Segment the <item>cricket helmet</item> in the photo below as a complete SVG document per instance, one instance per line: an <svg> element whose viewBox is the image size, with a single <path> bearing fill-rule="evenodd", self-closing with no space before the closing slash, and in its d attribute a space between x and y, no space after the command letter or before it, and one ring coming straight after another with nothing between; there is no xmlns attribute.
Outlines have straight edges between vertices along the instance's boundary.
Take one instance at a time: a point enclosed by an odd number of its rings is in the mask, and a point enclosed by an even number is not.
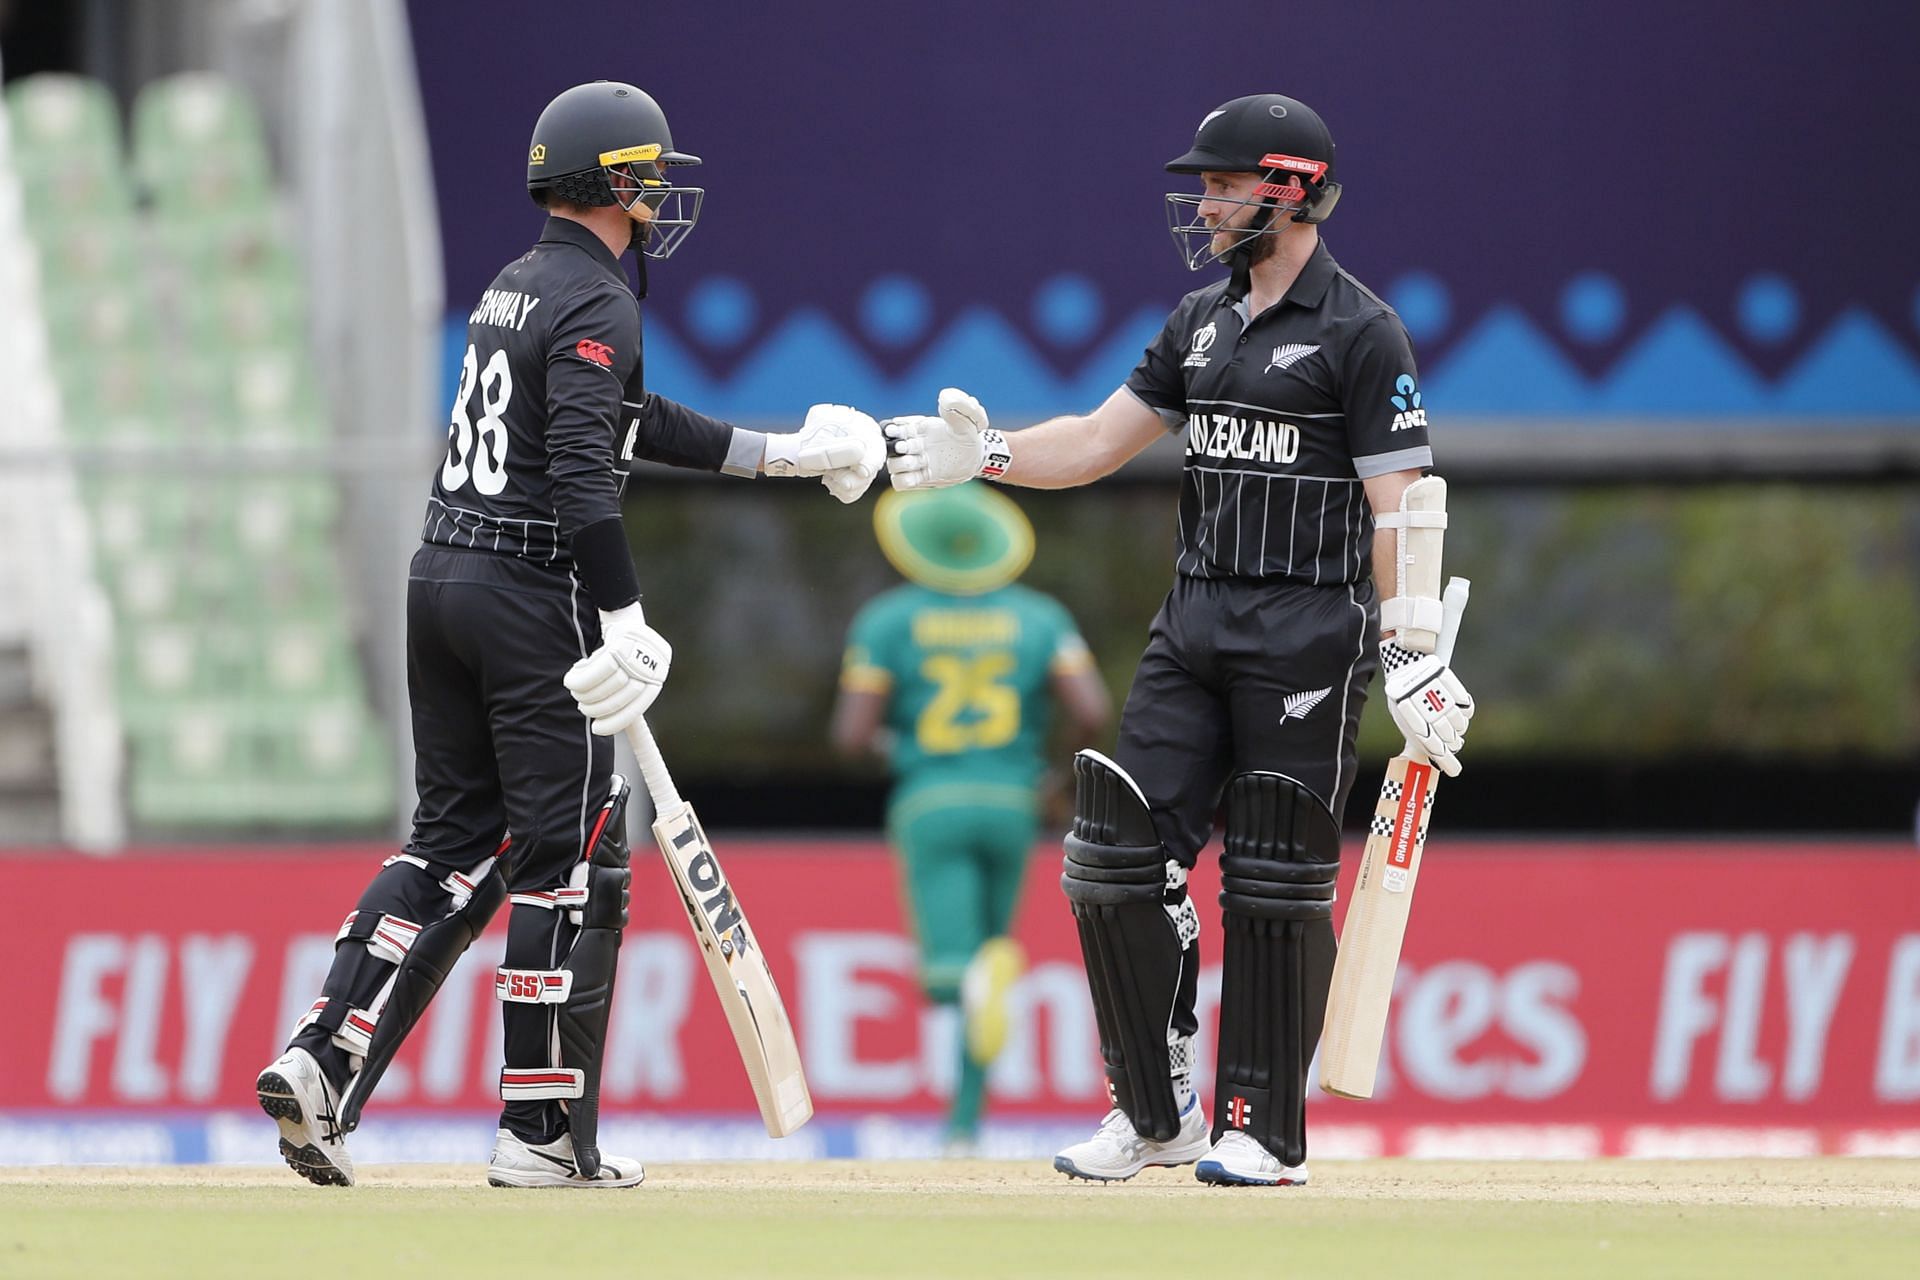
<svg viewBox="0 0 1920 1280"><path fill-rule="evenodd" d="M890 563L906 578L930 589L953 595L978 595L1004 587L1017 579L1030 564L1035 548L1034 531L1026 516L1012 500L981 482L970 482L945 489L885 492L875 507L874 522L880 546Z"/></svg>
<svg viewBox="0 0 1920 1280"><path fill-rule="evenodd" d="M669 167L699 165L701 158L675 150L665 114L652 97L632 84L602 80L574 86L550 101L536 122L528 150L527 187L539 204L543 191L589 208L617 205L630 211L638 200L653 210L653 218L635 232L635 244L650 258L667 258L690 233L698 217L705 190L674 185L667 177Z"/></svg>
<svg viewBox="0 0 1920 1280"><path fill-rule="evenodd" d="M1301 101L1279 94L1257 94L1231 100L1208 114L1202 121L1189 151L1164 165L1172 173L1241 172L1262 175L1252 199L1213 202L1257 206L1260 211L1234 246L1217 253L1210 248L1215 229L1201 221L1196 208L1207 196L1188 193L1167 193L1169 229L1188 268L1196 270L1215 261L1247 256L1258 237L1285 229L1274 224L1276 214L1287 213L1291 222L1318 223L1329 217L1339 198L1341 186L1332 180L1335 149L1329 130L1317 113Z"/></svg>

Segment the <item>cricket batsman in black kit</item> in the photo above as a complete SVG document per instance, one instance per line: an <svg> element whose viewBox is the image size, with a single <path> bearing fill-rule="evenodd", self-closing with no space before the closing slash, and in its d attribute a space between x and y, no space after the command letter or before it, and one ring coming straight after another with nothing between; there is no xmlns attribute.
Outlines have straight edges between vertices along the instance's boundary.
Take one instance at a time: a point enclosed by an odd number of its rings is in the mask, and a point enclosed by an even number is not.
<svg viewBox="0 0 1920 1280"><path fill-rule="evenodd" d="M1396 313L1335 263L1317 233L1339 199L1331 135L1315 111L1288 96L1263 94L1235 99L1204 117L1191 148L1165 168L1201 178L1201 194L1168 194L1169 225L1190 269L1222 262L1229 277L1184 297L1127 382L1090 415L1061 417L1009 435L993 430L977 400L953 388L941 394L938 415L888 421L889 469L895 489L938 487L979 476L1041 489L1081 485L1109 474L1171 429L1186 438L1175 583L1154 622L1121 719L1114 759L1081 751L1062 883L1079 927L1113 1107L1092 1138L1061 1151L1054 1167L1074 1178L1123 1180L1150 1166L1195 1163L1200 1181L1230 1185L1298 1185L1307 1182L1304 1104L1309 1066L1320 1035L1336 950L1332 911L1340 848L1338 819L1355 775L1355 739L1368 684L1381 665L1395 722L1451 776L1474 705L1459 681L1436 656L1441 601L1405 592L1407 531L1444 528L1444 482L1436 478L1409 339ZM1190 1076L1200 925L1185 884L1224 798L1223 983L1213 1126L1209 1129Z"/></svg>
<svg viewBox="0 0 1920 1280"><path fill-rule="evenodd" d="M503 1114L487 1177L494 1186L628 1187L644 1178L640 1162L597 1151L598 1084L630 879L623 815L630 787L614 770L610 739L644 714L668 674L672 649L646 622L619 507L628 462L634 457L729 474L816 475L844 503L860 498L884 462L884 443L874 420L846 406L814 405L799 432L770 435L731 426L644 391L640 307L620 264L629 247L647 258L666 258L695 226L703 190L671 183L670 171L700 161L675 149L662 109L636 86L602 80L565 91L539 116L528 151L527 189L549 216L537 244L502 270L474 308L449 428L449 450L434 482L408 583L408 665L418 796L411 840L375 876L339 930L331 972L284 1054L258 1076L259 1105L280 1124L280 1152L296 1172L319 1185L351 1185L354 1172L343 1141L395 1053L457 961L503 903L511 902L505 958L495 980L504 1015Z"/></svg>

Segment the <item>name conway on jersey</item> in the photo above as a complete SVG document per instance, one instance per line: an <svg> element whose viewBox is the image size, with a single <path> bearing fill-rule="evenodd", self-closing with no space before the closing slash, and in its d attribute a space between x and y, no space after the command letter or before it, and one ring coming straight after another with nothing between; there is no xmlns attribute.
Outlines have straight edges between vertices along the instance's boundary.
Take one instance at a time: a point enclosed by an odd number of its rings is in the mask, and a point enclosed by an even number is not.
<svg viewBox="0 0 1920 1280"><path fill-rule="evenodd" d="M424 542L490 551L569 571L569 537L581 527L617 516L627 462L635 457L750 476L757 462L749 434L644 392L640 307L618 260L592 232L571 220L549 219L535 248L503 269L470 312L466 345L448 430L448 452L434 482L423 529Z"/></svg>
<svg viewBox="0 0 1920 1280"><path fill-rule="evenodd" d="M1126 385L1174 430L1185 429L1186 455L1179 515L1178 573L1195 578L1279 578L1323 586L1359 581L1367 575L1373 522L1361 481L1372 476L1433 464L1410 344L1395 312L1337 265L1321 244L1281 300L1254 318L1227 279L1190 294L1178 305Z"/></svg>

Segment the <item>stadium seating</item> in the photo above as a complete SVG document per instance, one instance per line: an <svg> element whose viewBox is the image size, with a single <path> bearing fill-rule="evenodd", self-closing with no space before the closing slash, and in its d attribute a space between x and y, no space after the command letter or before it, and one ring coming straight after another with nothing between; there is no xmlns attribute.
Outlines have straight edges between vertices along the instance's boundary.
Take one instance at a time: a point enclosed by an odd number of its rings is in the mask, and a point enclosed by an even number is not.
<svg viewBox="0 0 1920 1280"><path fill-rule="evenodd" d="M124 156L117 105L102 84L71 75L34 75L9 86L5 94L30 231L40 252L41 291L68 442L89 452L81 467L101 574L117 615L118 685L130 756L129 802L133 818L151 832L364 829L392 816L391 757L353 645L335 541L341 496L331 474L243 456L259 446L318 450L330 434L304 331L304 282L276 215L265 134L250 101L220 77L195 73L153 82L133 102L131 158Z"/></svg>

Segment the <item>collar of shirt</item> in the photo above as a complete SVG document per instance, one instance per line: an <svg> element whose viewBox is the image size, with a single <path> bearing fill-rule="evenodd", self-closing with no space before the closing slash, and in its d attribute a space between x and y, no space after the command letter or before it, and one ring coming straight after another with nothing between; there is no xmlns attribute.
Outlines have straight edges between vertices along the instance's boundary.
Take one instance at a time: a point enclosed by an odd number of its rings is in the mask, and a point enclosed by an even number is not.
<svg viewBox="0 0 1920 1280"><path fill-rule="evenodd" d="M607 270L624 283L626 278L619 261L599 236L579 222L569 219L549 216L539 239L539 243L559 243L570 244L583 249Z"/></svg>
<svg viewBox="0 0 1920 1280"><path fill-rule="evenodd" d="M1290 303L1308 309L1320 306L1338 269L1323 240L1318 240L1312 253L1282 298L1267 311L1277 311L1280 306ZM1252 322L1245 296L1234 297L1230 290L1221 300L1231 305L1245 326Z"/></svg>

